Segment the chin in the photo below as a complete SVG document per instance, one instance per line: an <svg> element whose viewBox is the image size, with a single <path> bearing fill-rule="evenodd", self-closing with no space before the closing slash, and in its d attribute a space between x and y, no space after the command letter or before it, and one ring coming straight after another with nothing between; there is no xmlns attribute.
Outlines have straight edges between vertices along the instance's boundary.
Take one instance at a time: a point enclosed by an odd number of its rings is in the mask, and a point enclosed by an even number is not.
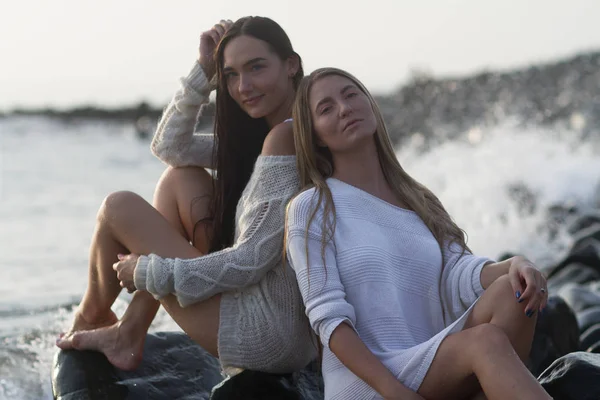
<svg viewBox="0 0 600 400"><path fill-rule="evenodd" d="M269 113L265 111L262 107L259 107L255 108L247 109L243 110L252 118L255 119L262 118L268 115Z"/></svg>

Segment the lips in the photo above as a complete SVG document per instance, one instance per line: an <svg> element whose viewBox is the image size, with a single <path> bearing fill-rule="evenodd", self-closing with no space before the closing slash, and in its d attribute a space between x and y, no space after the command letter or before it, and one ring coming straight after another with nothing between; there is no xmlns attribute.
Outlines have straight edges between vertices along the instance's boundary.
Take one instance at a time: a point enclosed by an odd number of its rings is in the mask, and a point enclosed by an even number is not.
<svg viewBox="0 0 600 400"><path fill-rule="evenodd" d="M344 131L348 128L352 127L353 126L357 123L363 120L361 119L356 118L349 121L344 125L343 129Z"/></svg>
<svg viewBox="0 0 600 400"><path fill-rule="evenodd" d="M242 100L243 104L251 106L254 105L260 101L264 96L265 95L258 95Z"/></svg>

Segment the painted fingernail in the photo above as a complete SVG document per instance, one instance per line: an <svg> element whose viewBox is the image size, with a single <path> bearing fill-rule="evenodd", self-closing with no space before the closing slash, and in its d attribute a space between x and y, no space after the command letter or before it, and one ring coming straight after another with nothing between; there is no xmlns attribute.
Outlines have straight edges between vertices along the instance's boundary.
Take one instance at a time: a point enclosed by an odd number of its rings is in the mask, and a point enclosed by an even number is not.
<svg viewBox="0 0 600 400"><path fill-rule="evenodd" d="M521 292L519 291L517 291L516 294L515 293L517 299L519 299L521 296Z"/></svg>
<svg viewBox="0 0 600 400"><path fill-rule="evenodd" d="M527 310L526 315L526 316L530 318L535 314L535 310Z"/></svg>

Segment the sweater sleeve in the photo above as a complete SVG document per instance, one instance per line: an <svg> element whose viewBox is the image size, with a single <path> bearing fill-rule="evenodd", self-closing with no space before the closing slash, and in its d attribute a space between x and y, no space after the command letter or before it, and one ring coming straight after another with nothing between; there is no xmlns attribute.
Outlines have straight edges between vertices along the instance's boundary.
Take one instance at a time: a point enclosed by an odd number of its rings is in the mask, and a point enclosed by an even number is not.
<svg viewBox="0 0 600 400"><path fill-rule="evenodd" d="M177 259L162 258L155 254L140 257L135 270L134 279L136 287L141 290L146 290L158 298L174 293L182 307L207 299L219 293L249 286L258 282L264 275L281 261L283 245L285 209L290 198L297 192L299 183L295 160L295 156L259 156L251 177L238 206L237 233L233 246L195 259Z"/></svg>
<svg viewBox="0 0 600 400"><path fill-rule="evenodd" d="M356 317L354 307L346 301L346 293L337 268L335 247L331 239L326 245L323 259L322 252L322 233L321 224L322 218L316 217L308 230L306 223L312 212L308 192L304 192L291 202L288 212L286 244L289 261L297 276L297 280L311 326L320 339L324 347L329 348L329 344L332 333L342 322L347 322L355 331Z"/></svg>
<svg viewBox="0 0 600 400"><path fill-rule="evenodd" d="M446 314L450 316L451 321L458 319L482 294L484 290L482 286L480 277L483 266L488 263L494 261L488 258L476 256L467 251L463 252L459 244L453 242L449 245L446 245L443 252L444 260L444 266L441 286L443 303Z"/></svg>
<svg viewBox="0 0 600 400"><path fill-rule="evenodd" d="M213 166L212 157L214 142L214 134L195 134L194 131L199 113L201 113L201 107L209 102L210 85L199 63L195 62L193 67L188 76L180 80L181 86L163 113L152 141L151 146L152 153L163 162L173 167L196 166L209 168Z"/></svg>

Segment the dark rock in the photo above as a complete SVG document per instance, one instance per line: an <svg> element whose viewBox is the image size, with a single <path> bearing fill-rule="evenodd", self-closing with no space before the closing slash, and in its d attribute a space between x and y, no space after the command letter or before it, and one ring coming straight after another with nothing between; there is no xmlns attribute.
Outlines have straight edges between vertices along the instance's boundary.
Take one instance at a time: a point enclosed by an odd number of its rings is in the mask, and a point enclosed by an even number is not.
<svg viewBox="0 0 600 400"><path fill-rule="evenodd" d="M183 399L249 399L280 399L319 400L323 398L323 385L319 369L315 362L303 370L287 376L275 375L251 371L245 371L223 382L219 362L184 334L179 332L162 332L147 335L142 364L134 371L124 371L114 368L101 353L89 351L60 351L55 355L52 376L52 385L55 399L64 400L122 400L153 399L158 400ZM218 385L220 386L211 398L211 391Z"/></svg>
<svg viewBox="0 0 600 400"><path fill-rule="evenodd" d="M600 224L600 211L594 210L589 212L582 215L570 224L568 228L569 233L575 234L596 224Z"/></svg>
<svg viewBox="0 0 600 400"><path fill-rule="evenodd" d="M600 279L600 272L599 270L582 263L571 263L566 266L548 279L548 288L551 293L555 293L566 284L569 283L583 284Z"/></svg>
<svg viewBox="0 0 600 400"><path fill-rule="evenodd" d="M291 375L277 375L253 371L244 371L228 379L215 388L211 396L211 400L230 400L234 399L257 400L301 400L299 393L292 385L291 379Z"/></svg>
<svg viewBox="0 0 600 400"><path fill-rule="evenodd" d="M592 326L600 322L600 306L596 306L594 307L588 308L578 313L577 314L577 319L579 327L581 332L585 331Z"/></svg>
<svg viewBox="0 0 600 400"><path fill-rule="evenodd" d="M600 354L600 341L594 344L587 349L587 352L591 353Z"/></svg>
<svg viewBox="0 0 600 400"><path fill-rule="evenodd" d="M315 361L308 365L304 370L285 375L270 374L253 371L245 371L231 378L227 379L213 389L211 400L233 400L237 399L252 400L267 400L271 399L282 400L322 400L324 396L324 388L318 361Z"/></svg>
<svg viewBox="0 0 600 400"><path fill-rule="evenodd" d="M600 323L596 323L590 327L580 336L581 346L581 351L587 351L591 347L600 342Z"/></svg>
<svg viewBox="0 0 600 400"><path fill-rule="evenodd" d="M530 355L528 367L533 374L537 376L558 358L580 349L579 336L579 330L576 317L573 311L563 299L557 296L550 296L545 311L538 318Z"/></svg>
<svg viewBox="0 0 600 400"><path fill-rule="evenodd" d="M562 270L571 264L577 263L589 266L591 268L596 269L600 274L600 241L588 236L588 234L597 234L596 226L580 232L579 233L566 257L548 272L548 279L552 278Z"/></svg>
<svg viewBox="0 0 600 400"><path fill-rule="evenodd" d="M129 392L127 386L118 383L119 378L114 368L101 353L89 351L60 351L55 355L52 377L52 383L54 398L58 400L85 400L90 399L107 400L112 399L117 400L126 399Z"/></svg>
<svg viewBox="0 0 600 400"><path fill-rule="evenodd" d="M143 363L134 371L121 371L113 367L101 353L90 351L60 351L55 354L52 377L52 385L55 399L65 400L94 399L119 400L151 399L209 399L210 389L222 380L218 361L181 332L148 334L145 346Z"/></svg>
<svg viewBox="0 0 600 400"><path fill-rule="evenodd" d="M581 312L591 307L600 305L600 292L596 292L590 289L588 285L584 286L573 283L567 283L556 293L563 298L576 313Z"/></svg>
<svg viewBox="0 0 600 400"><path fill-rule="evenodd" d="M564 356L557 360L537 378L547 392L555 400L596 400L600 399L600 363L600 354L595 354L583 352L575 352Z"/></svg>

